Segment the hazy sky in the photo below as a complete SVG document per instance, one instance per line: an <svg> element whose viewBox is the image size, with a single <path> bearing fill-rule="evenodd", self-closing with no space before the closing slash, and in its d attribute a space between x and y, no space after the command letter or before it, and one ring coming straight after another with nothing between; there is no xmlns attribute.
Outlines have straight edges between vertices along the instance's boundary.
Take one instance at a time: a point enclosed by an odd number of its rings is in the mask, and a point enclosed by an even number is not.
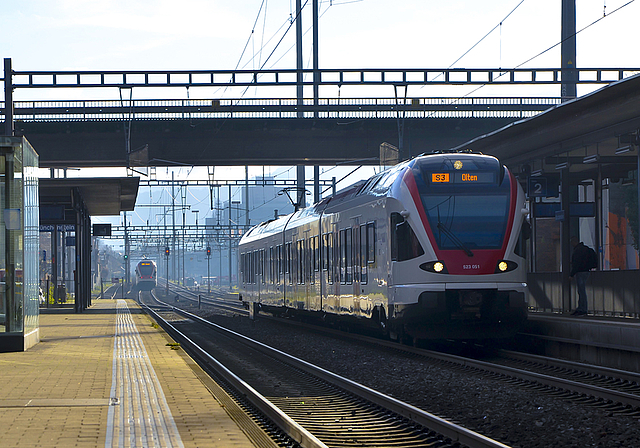
<svg viewBox="0 0 640 448"><path fill-rule="evenodd" d="M0 46L2 57L12 57L14 70L176 70L256 68L295 68L295 25L284 35L295 12L295 0L21 0L0 0L2 6ZM324 0L320 2L319 59L321 68L379 68L516 67L560 42L561 0L392 0ZM578 30L602 19L579 34L577 41L577 66L582 67L640 67L640 54L637 47L637 24L640 17L640 0L576 0ZM305 66L311 68L311 0L301 0L305 6L303 16ZM532 68L559 67L560 50L558 46L523 65ZM186 96L186 88L169 94L165 88L168 96ZM458 61L469 50L485 36L484 40ZM16 100L28 92L17 91ZM436 94L425 87L422 94ZM135 91L133 95L144 96L144 92ZM82 92L85 97L96 93ZM445 91L444 95L459 94Z"/></svg>
<svg viewBox="0 0 640 448"><path fill-rule="evenodd" d="M0 0L0 57L12 59L13 70L166 70L295 68L295 26L289 26L294 12L296 0ZM561 0L324 0L320 2L319 59L321 68L510 68L516 67L555 68L560 66ZM640 17L640 0L576 0L577 30L589 27L577 35L577 67L640 67L637 28ZM194 88L146 89L135 87L133 98L237 98L243 95L256 97L295 96L295 91L263 88L259 90ZM119 99L118 89L66 89L29 91L17 89L14 99ZM537 95L559 96L559 86L540 88L505 86L499 92L489 86L473 93L477 96L492 95L518 96ZM393 96L393 87L387 86L372 90L329 87L319 92L324 97ZM467 94L477 87L410 87L409 96L454 96ZM305 6L303 17L305 67L311 68L311 0L301 0ZM220 177L243 176L245 172L219 168ZM370 167L355 173L347 184L371 173ZM141 189L138 201L156 200ZM344 169L335 169L328 176L340 176ZM189 175L203 178L201 170L195 170ZM579 87L579 95L594 89ZM255 167L251 174L262 174L262 168ZM186 177L190 170L182 169L179 176ZM208 197L197 199L206 206Z"/></svg>

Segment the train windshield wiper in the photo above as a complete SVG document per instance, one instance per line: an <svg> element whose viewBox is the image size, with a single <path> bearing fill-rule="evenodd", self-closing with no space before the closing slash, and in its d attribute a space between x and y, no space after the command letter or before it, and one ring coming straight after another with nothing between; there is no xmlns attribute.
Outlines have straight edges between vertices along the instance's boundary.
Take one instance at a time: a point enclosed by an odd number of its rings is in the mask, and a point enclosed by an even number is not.
<svg viewBox="0 0 640 448"><path fill-rule="evenodd" d="M458 237L445 226L440 222L438 222L437 227L440 231L446 235L458 248L464 251L467 256L473 257L473 253Z"/></svg>

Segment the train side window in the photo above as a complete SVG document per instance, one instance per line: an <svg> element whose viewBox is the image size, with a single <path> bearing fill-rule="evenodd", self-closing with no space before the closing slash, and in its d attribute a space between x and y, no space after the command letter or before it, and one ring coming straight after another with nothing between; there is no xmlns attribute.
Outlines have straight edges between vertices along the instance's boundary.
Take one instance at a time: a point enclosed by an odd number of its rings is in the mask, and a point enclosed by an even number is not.
<svg viewBox="0 0 640 448"><path fill-rule="evenodd" d="M342 284L346 283L346 229L344 229L339 231L338 249L339 257L340 282Z"/></svg>
<svg viewBox="0 0 640 448"><path fill-rule="evenodd" d="M333 284L334 278L333 272L335 264L334 261L334 234L332 233L325 234L326 242L326 248L325 257L324 261L327 273L327 280L329 284Z"/></svg>
<svg viewBox="0 0 640 448"><path fill-rule="evenodd" d="M286 271L288 284L293 284L292 279L292 252L291 248L292 244L291 242L287 242L286 244L285 253L285 269Z"/></svg>
<svg viewBox="0 0 640 448"><path fill-rule="evenodd" d="M298 240L297 243L297 280L296 278L298 284L304 284L305 282L304 276L305 272L304 259L304 240Z"/></svg>
<svg viewBox="0 0 640 448"><path fill-rule="evenodd" d="M317 237L311 236L307 241L307 256L306 254L307 262L308 278L309 284L315 284L315 273L317 269L317 260L316 256L317 246Z"/></svg>
<svg viewBox="0 0 640 448"><path fill-rule="evenodd" d="M317 235L313 237L312 236L313 246L313 268L314 272L319 272L320 268L319 264L320 258L319 236Z"/></svg>
<svg viewBox="0 0 640 448"><path fill-rule="evenodd" d="M252 285L257 283L256 279L257 275L257 251L253 251L251 255L251 276L252 282L251 280Z"/></svg>
<svg viewBox="0 0 640 448"><path fill-rule="evenodd" d="M353 282L360 282L360 252L359 248L360 242L360 229L358 225L352 229L352 241L351 248L352 256L352 260Z"/></svg>
<svg viewBox="0 0 640 448"><path fill-rule="evenodd" d="M266 251L265 249L261 249L260 254L260 264L261 280L262 284L265 284L266 280L266 271L265 267Z"/></svg>
<svg viewBox="0 0 640 448"><path fill-rule="evenodd" d="M258 252L257 250L253 252L253 258L252 271L253 269L252 276L253 282L254 284L258 284L258 278L257 280L258 275L259 251Z"/></svg>
<svg viewBox="0 0 640 448"><path fill-rule="evenodd" d="M375 232L375 222L370 222L372 223L367 223L367 239L366 237L367 243L367 263L371 264L375 264L376 243Z"/></svg>
<svg viewBox="0 0 640 448"><path fill-rule="evenodd" d="M362 284L367 284L368 280L367 261L368 257L367 234L367 224L362 224L359 229L360 233L359 255L360 261L360 271L361 269L360 279Z"/></svg>
<svg viewBox="0 0 640 448"><path fill-rule="evenodd" d="M246 261L247 255L248 254L244 253L242 255L242 264L241 262L242 270L242 275L243 283L247 284L247 270Z"/></svg>
<svg viewBox="0 0 640 448"><path fill-rule="evenodd" d="M250 284L250 253L252 252L246 252L245 255L245 282L246 284Z"/></svg>
<svg viewBox="0 0 640 448"><path fill-rule="evenodd" d="M249 270L250 264L249 266L250 258L250 252L246 252L248 253L245 253L245 264L244 262L245 268L245 282L246 284L250 284L250 274Z"/></svg>
<svg viewBox="0 0 640 448"><path fill-rule="evenodd" d="M253 251L252 253L251 251L247 253L248 261L247 268L247 281L248 285L253 283L252 271Z"/></svg>
<svg viewBox="0 0 640 448"><path fill-rule="evenodd" d="M392 250L391 257L393 261L405 261L415 258L424 254L424 251L413 230L407 221L398 213L392 213L390 218L391 222L391 246Z"/></svg>
<svg viewBox="0 0 640 448"><path fill-rule="evenodd" d="M328 235L327 233L322 235L322 240L321 238L322 244L321 250L322 252L322 271L327 271L328 269L328 241L329 233Z"/></svg>
<svg viewBox="0 0 640 448"><path fill-rule="evenodd" d="M270 283L274 281L274 247L270 246L269 250L268 261L268 282L271 282Z"/></svg>
<svg viewBox="0 0 640 448"><path fill-rule="evenodd" d="M244 285L245 282L244 275L244 265L245 255L246 254L242 253L240 255L240 277L241 281Z"/></svg>
<svg viewBox="0 0 640 448"><path fill-rule="evenodd" d="M339 242L340 264L340 282L343 284L349 284L353 282L352 271L353 262L352 259L352 228L340 230Z"/></svg>
<svg viewBox="0 0 640 448"><path fill-rule="evenodd" d="M277 262L276 267L276 280L279 284L281 278L282 278L283 267L282 252L282 245L278 245L277 247L276 245L276 258Z"/></svg>
<svg viewBox="0 0 640 448"><path fill-rule="evenodd" d="M346 238L345 245L347 265L347 272L346 283L351 284L353 280L353 261L352 238L352 228L346 229Z"/></svg>

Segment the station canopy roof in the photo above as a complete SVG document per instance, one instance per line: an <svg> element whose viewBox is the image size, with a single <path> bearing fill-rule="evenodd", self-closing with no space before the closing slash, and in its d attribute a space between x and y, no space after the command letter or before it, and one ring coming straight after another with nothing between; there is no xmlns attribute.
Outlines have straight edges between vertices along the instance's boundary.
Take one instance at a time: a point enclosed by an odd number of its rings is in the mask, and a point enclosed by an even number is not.
<svg viewBox="0 0 640 448"><path fill-rule="evenodd" d="M133 211L135 204L139 186L139 177L128 177L116 178L109 177L107 178L43 178L39 179L40 187L40 205L63 204L71 204L74 189L78 189L90 216L98 216L119 215L121 211Z"/></svg>
<svg viewBox="0 0 640 448"><path fill-rule="evenodd" d="M536 168L545 171L555 170L560 162L567 162L571 167L572 172L584 172L608 165L611 171L615 170L634 169L637 163L638 137L640 126L640 73L628 78L618 81L589 94L553 107L536 116L518 121L485 135L480 136L453 149L468 149L497 157L514 171L519 172L518 167L524 164L537 164Z"/></svg>

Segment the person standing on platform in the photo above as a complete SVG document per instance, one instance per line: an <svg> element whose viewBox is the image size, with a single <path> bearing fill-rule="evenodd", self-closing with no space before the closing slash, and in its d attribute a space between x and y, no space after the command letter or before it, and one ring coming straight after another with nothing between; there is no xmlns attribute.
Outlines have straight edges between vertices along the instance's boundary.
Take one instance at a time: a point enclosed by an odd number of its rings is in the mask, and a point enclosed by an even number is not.
<svg viewBox="0 0 640 448"><path fill-rule="evenodd" d="M594 250L584 245L576 236L571 236L570 243L573 249L571 260L571 268L570 279L575 276L578 293L578 305L572 315L586 315L588 311L588 303L586 291L586 283L591 269L597 267L597 257Z"/></svg>

